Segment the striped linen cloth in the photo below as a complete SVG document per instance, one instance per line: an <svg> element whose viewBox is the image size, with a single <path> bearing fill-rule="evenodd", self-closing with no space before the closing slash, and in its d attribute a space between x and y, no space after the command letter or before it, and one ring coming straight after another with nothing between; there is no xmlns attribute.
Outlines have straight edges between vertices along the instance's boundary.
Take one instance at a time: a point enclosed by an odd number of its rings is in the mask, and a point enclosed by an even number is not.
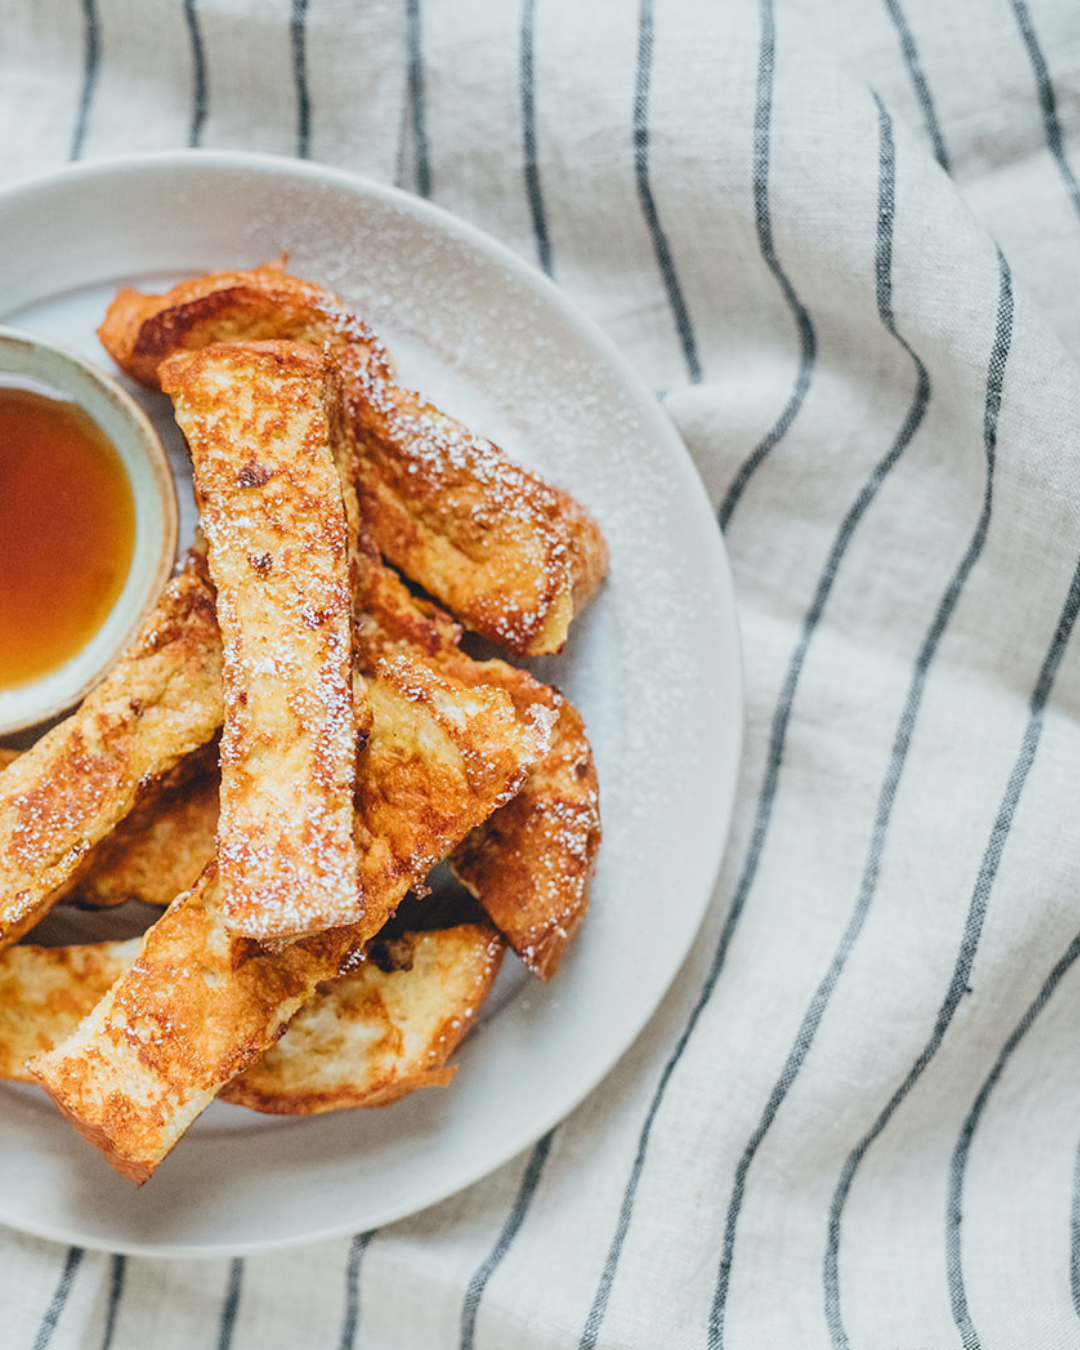
<svg viewBox="0 0 1080 1350"><path fill-rule="evenodd" d="M14 1350L529 1347L917 1350L1080 1346L1080 636L1080 9L1074 0L654 0L0 0L0 185L83 158L186 145L270 151L317 159L416 191L480 226L550 274L621 346L677 425L706 483L733 563L745 647L747 738L732 837L707 920L680 976L638 1042L585 1104L527 1153L451 1200L389 1227L276 1255L206 1261L127 1259L0 1232L0 1342Z"/></svg>

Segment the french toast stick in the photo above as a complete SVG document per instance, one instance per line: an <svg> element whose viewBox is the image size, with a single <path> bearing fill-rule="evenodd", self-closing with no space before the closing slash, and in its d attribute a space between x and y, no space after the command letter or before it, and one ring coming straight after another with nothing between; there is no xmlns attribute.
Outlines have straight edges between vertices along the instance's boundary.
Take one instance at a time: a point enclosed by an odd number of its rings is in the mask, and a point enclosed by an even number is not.
<svg viewBox="0 0 1080 1350"><path fill-rule="evenodd" d="M167 359L158 372L188 446L222 637L224 702L217 860L227 923L240 934L260 940L286 938L358 921L362 910L352 825L359 720L354 698L350 553L337 446L344 437L337 375L326 356L308 344L267 341L217 344ZM355 697L366 704L364 684L356 683Z"/></svg>
<svg viewBox="0 0 1080 1350"><path fill-rule="evenodd" d="M581 715L563 695L502 660L475 661L457 646L460 633L448 615L413 595L394 572L385 566L370 540L361 534L359 543L357 648L360 670L368 670L393 650L418 650L437 667L468 685L492 684L507 691L522 717L543 711L553 722L547 753L529 770L519 794L470 833L449 858L458 878L471 890L523 963L543 981L553 978L565 949L583 922L602 832L596 766Z"/></svg>
<svg viewBox="0 0 1080 1350"><path fill-rule="evenodd" d="M416 660L398 656L382 663L371 684L372 729L359 758L356 827L365 910L359 923L308 936L274 949L231 932L224 921L217 868L211 863L192 892L174 902L144 936L134 963L68 1039L29 1063L29 1068L80 1132L102 1150L115 1169L142 1184L190 1124L231 1078L251 1065L281 1034L294 1014L324 982L348 970L403 898L466 834L519 789L526 770L546 749L536 724L521 721L507 695L491 688L469 689Z"/></svg>
<svg viewBox="0 0 1080 1350"><path fill-rule="evenodd" d="M452 928L405 934L391 943L392 961L383 961L377 941L367 960L354 971L322 987L295 1017L284 1034L254 1065L227 1083L219 1099L269 1114L313 1114L345 1108L382 1106L396 1101L419 1087L447 1085L456 1070L446 1063L474 1022L494 982L506 946L502 937L490 927L465 923Z"/></svg>
<svg viewBox="0 0 1080 1350"><path fill-rule="evenodd" d="M544 982L554 977L564 952L584 920L602 832L595 764L580 712L556 691L544 686L556 717L547 754L533 766L518 795L473 830L449 856L450 868L478 900L525 966Z"/></svg>
<svg viewBox="0 0 1080 1350"><path fill-rule="evenodd" d="M87 852L133 809L141 786L168 771L185 755L211 739L221 722L221 650L212 592L198 554L191 553L179 574L169 582L134 640L112 670L73 713L12 762L0 776L0 949L18 939L51 907Z"/></svg>
<svg viewBox="0 0 1080 1350"><path fill-rule="evenodd" d="M524 656L560 650L570 621L603 579L608 565L607 547L593 519L572 497L516 464L502 451L394 380L391 359L371 330L328 291L287 274L281 264L269 264L246 271L212 273L154 297L123 289L115 298L98 333L102 343L127 374L157 388L159 365L170 354L222 341L288 338L326 347L342 373L346 408L357 440L357 474L363 520L384 555L474 630Z"/></svg>
<svg viewBox="0 0 1080 1350"><path fill-rule="evenodd" d="M406 933L389 941L375 940L367 958L355 971L323 984L292 1020L284 1036L247 1070L226 1084L219 1099L265 1113L299 1115L347 1108L385 1105L422 1086L446 1085L455 1073L446 1063L473 1023L495 979L506 944L496 930L477 924L461 924L445 929ZM0 1080L36 1082L25 1066L28 1058L52 1048L70 1034L130 965L140 944L136 939L61 947L15 945L0 955Z"/></svg>

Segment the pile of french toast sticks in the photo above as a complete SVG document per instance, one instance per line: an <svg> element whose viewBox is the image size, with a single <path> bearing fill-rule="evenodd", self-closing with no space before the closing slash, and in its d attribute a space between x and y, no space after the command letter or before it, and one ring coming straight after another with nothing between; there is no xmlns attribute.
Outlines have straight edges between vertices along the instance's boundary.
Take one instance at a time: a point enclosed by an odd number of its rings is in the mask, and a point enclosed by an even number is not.
<svg viewBox="0 0 1080 1350"><path fill-rule="evenodd" d="M504 659L474 660L460 644L467 628L520 659L561 649L571 620L604 578L609 558L597 525L576 501L396 382L389 356L368 326L325 289L290 276L283 261L246 271L213 273L157 296L120 291L98 334L123 371L171 397L192 461L200 534L129 648L85 702L0 772L0 1075L38 1084L120 1173L143 1183L213 1098L268 1112L300 1114L391 1102L419 1086L446 1083L455 1070L447 1062L489 992L507 945L539 979L549 980L583 918L600 836L596 772L581 716L561 694ZM57 901L107 907L133 898L164 907L140 939L66 947L37 946L23 937ZM475 900L473 914L425 921L425 879L444 859Z"/></svg>

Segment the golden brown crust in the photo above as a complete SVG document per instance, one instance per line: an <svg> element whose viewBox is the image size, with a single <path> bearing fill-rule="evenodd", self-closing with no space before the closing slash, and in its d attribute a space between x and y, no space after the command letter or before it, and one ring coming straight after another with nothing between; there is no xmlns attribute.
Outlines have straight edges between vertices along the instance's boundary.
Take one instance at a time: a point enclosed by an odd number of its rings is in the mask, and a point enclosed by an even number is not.
<svg viewBox="0 0 1080 1350"><path fill-rule="evenodd" d="M481 928L458 950L445 934L411 935L413 972L363 966L365 951L410 887L421 890L429 868L455 850L457 871L495 914L528 964L547 979L583 914L599 830L593 765L581 719L559 694L502 662L476 663L459 649L459 626L434 603L420 600L383 564L382 553L479 630L523 654L559 649L570 620L607 570L606 548L594 524L577 504L393 381L389 359L369 330L325 291L289 277L281 265L211 276L159 297L117 296L101 337L129 372L172 393L190 443L226 646L223 824L219 856L143 937L135 960L66 1039L33 1059L34 1076L117 1170L141 1183L221 1089L259 1109L304 1113L391 1101L426 1083L449 1081L446 1057L489 989L504 941ZM226 906L252 871L232 868L229 841L255 842L267 866L257 881L279 893L296 841L280 824L319 822L322 806L342 828L312 853L309 872L285 878L290 921L238 932ZM277 702L262 700L266 664L240 649L258 640L277 657L286 605L259 585L267 577L323 589L300 598L324 647L296 652L287 690ZM374 677L365 713L338 736L281 717L331 669L335 712L348 705L352 689L350 617L358 621L356 664ZM329 1035L369 1049L363 1074L328 1071L322 1047ZM318 891L330 877L363 887L364 909L358 920L354 885L347 924ZM288 820L277 798L262 809L282 781L320 789ZM167 798L168 766L154 759L136 801ZM249 395L252 366L274 365L274 391ZM317 481L297 486L295 468L318 443ZM331 362L342 375L349 416L328 392ZM420 971L421 955L436 939L443 968ZM316 916L299 920L297 898L314 896ZM282 391L303 366L303 390ZM276 489L287 478L292 484L284 505ZM360 776L352 792L359 729Z"/></svg>
<svg viewBox="0 0 1080 1350"><path fill-rule="evenodd" d="M371 686L373 721L371 737L360 757L356 823L366 912L358 924L321 933L273 950L231 933L224 923L216 869L211 864L193 892L174 903L143 938L137 960L70 1038L31 1063L30 1069L60 1106L125 1175L149 1175L227 1080L250 1065L277 1037L318 985L346 971L405 895L466 833L517 791L527 768L545 749L535 728L518 720L509 697L494 689L469 690L417 662L400 657L383 664Z"/></svg>
<svg viewBox="0 0 1080 1350"><path fill-rule="evenodd" d="M198 350L215 342L285 339L309 342L318 347L346 339L358 368L370 367L388 379L392 373L389 358L376 337L358 317L351 315L321 288L311 287L286 274L281 260L243 271L218 271L177 285L164 295L147 295L125 288L116 295L97 334L103 345L124 370L149 388L159 388L158 369L163 360L176 352Z"/></svg>
<svg viewBox="0 0 1080 1350"><path fill-rule="evenodd" d="M81 1117L69 1107L65 1100L50 1094L58 1108L74 1129L90 1143L99 1149L118 1173L139 1186L148 1181L154 1170L154 1166L126 1156L114 1148L107 1126L95 1124Z"/></svg>
<svg viewBox="0 0 1080 1350"><path fill-rule="evenodd" d="M62 893L63 901L85 908L106 908L134 901L165 907L180 894L192 888L215 853L219 800L218 739L192 753L141 793L133 811L114 830L91 849Z"/></svg>
<svg viewBox="0 0 1080 1350"><path fill-rule="evenodd" d="M606 546L591 516L571 497L511 461L494 443L471 434L459 423L417 395L390 383L371 381L357 423L360 446L361 519L385 556L477 632L522 656L561 650L571 621L603 579L608 563Z"/></svg>
<svg viewBox="0 0 1080 1350"><path fill-rule="evenodd" d="M187 440L223 639L224 727L222 738L218 858L227 922L239 933L259 940L284 938L358 921L362 908L352 830L358 724L352 669L352 595L346 517L333 434L339 391L335 373L324 355L305 343L269 341L217 344L165 360L158 372Z"/></svg>
<svg viewBox="0 0 1080 1350"><path fill-rule="evenodd" d="M326 346L341 370L347 410L357 439L360 502L365 524L385 556L477 631L523 656L560 650L570 621L607 573L606 543L588 513L570 496L512 462L495 444L479 438L416 394L394 384L389 358L370 330L329 292L286 274L278 264L244 272L222 272L184 283L163 296L140 296L125 290L115 300L98 334L119 365L136 378L155 387L158 365L170 352L195 349L213 341L285 337Z"/></svg>
<svg viewBox="0 0 1080 1350"><path fill-rule="evenodd" d="M369 688L374 721L371 739L360 758L356 829L361 851L361 881L366 899L365 914L389 916L408 887L424 877L472 827L463 823L471 815L477 825L519 792L529 767L547 750L547 727L519 717L510 698L492 686L469 688L419 660L402 655L382 661Z"/></svg>
<svg viewBox="0 0 1080 1350"><path fill-rule="evenodd" d="M190 557L181 573L170 582L137 636L113 670L78 709L5 769L0 780L0 947L12 943L46 912L88 851L133 809L140 784L161 774L214 735L221 720L220 647L213 594L197 557Z"/></svg>
<svg viewBox="0 0 1080 1350"><path fill-rule="evenodd" d="M123 942L111 942L62 947L43 947L18 943L0 955L0 1079L35 1082L24 1066L30 1056L49 1050L70 1033L93 1008L133 960L138 946L138 938Z"/></svg>
<svg viewBox="0 0 1080 1350"><path fill-rule="evenodd" d="M561 694L500 660L476 662L457 647L459 633L450 619L429 603L416 599L362 535L358 593L358 662L365 671L392 652L419 649L441 669L469 686L492 685L507 691L522 717L540 717L551 724L549 750L529 771L520 793L469 835L451 856L451 864L527 967L545 982L554 976L564 951L583 922L601 837L597 775L582 716Z"/></svg>
<svg viewBox="0 0 1080 1350"><path fill-rule="evenodd" d="M437 664L446 654L457 650L463 631L449 614L429 600L420 599L411 592L398 574L384 564L381 555L366 531L361 530L357 540L355 592L357 664L362 672L372 672L383 658L399 653L416 653Z"/></svg>
<svg viewBox="0 0 1080 1350"><path fill-rule="evenodd" d="M29 1069L66 1114L124 1175L149 1174L226 1081L247 1066L274 1040L320 981L333 976L349 947L343 929L295 943L280 952L269 952L258 944L231 934L223 921L221 888L212 863L192 892L176 901L144 935L135 961L72 1035L29 1063Z"/></svg>
<svg viewBox="0 0 1080 1350"><path fill-rule="evenodd" d="M449 858L454 872L473 893L524 964L542 980L550 980L558 968L562 955L584 921L601 835L597 774L582 718L571 704L550 690L557 703L557 717L546 756L532 768L518 796L468 835Z"/></svg>
<svg viewBox="0 0 1080 1350"><path fill-rule="evenodd" d="M455 1073L446 1063L474 1022L499 969L505 942L494 930L473 924L403 936L395 942L398 967L386 970L370 958L353 973L327 984L297 1013L284 1036L251 1067L225 1085L220 1099L259 1111L278 1114L313 1114L337 1109L385 1105L422 1086L445 1085Z"/></svg>

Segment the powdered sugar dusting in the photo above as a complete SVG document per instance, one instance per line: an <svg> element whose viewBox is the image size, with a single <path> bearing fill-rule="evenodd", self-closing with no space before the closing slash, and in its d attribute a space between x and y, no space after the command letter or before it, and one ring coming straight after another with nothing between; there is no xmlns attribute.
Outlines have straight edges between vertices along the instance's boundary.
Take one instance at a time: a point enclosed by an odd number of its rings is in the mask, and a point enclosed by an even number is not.
<svg viewBox="0 0 1080 1350"><path fill-rule="evenodd" d="M357 726L352 673L352 608L345 515L325 399L328 365L308 348L279 342L216 347L166 364L163 379L190 447L223 641L225 710L218 854L229 922L251 938L282 938L356 921L361 911L353 821Z"/></svg>

